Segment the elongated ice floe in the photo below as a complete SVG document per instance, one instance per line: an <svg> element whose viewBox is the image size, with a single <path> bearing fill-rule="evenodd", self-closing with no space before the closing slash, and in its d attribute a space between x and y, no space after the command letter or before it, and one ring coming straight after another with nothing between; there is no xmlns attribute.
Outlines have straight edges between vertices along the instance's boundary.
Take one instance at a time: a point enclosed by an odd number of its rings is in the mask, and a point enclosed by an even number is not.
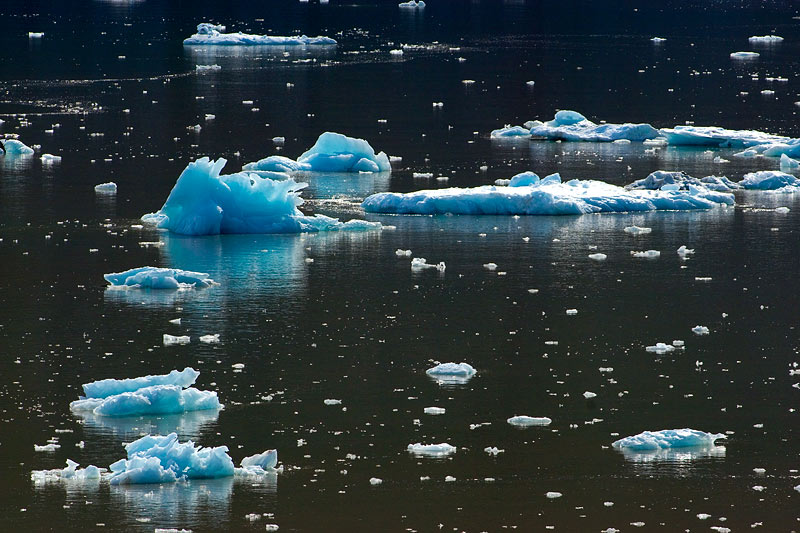
<svg viewBox="0 0 800 533"><path fill-rule="evenodd" d="M417 455L436 457L441 457L449 455L456 452L457 448L445 442L446 443L424 445L420 443L412 444L408 445L407 450L411 453Z"/></svg>
<svg viewBox="0 0 800 533"><path fill-rule="evenodd" d="M759 58L760 54L756 52L744 51L737 51L739 52L734 52L729 55L733 59L754 59Z"/></svg>
<svg viewBox="0 0 800 533"><path fill-rule="evenodd" d="M189 387L194 384L201 373L190 367L186 367L183 371L173 370L167 374L159 375L149 375L135 378L119 379L105 379L83 384L82 386L85 398L102 398L126 392L131 392L143 388L158 385L172 385L180 387Z"/></svg>
<svg viewBox="0 0 800 533"><path fill-rule="evenodd" d="M165 375L152 375L129 379L109 379L88 383L83 386L85 395L70 403L70 409L75 412L90 412L95 415L117 417L181 413L192 411L219 409L223 407L219 401L216 392L199 390L192 387L200 373L187 366L183 371L175 370Z"/></svg>
<svg viewBox="0 0 800 533"><path fill-rule="evenodd" d="M99 184L94 187L95 192L103 194L116 194L117 190L117 184L113 182L108 182Z"/></svg>
<svg viewBox="0 0 800 533"><path fill-rule="evenodd" d="M724 433L710 433L686 428L685 429L662 430L653 432L646 431L637 435L626 437L612 443L613 447L620 450L626 449L632 451L647 451L670 448L689 447L709 447L714 446L716 440L726 438Z"/></svg>
<svg viewBox="0 0 800 533"><path fill-rule="evenodd" d="M443 376L470 377L474 376L476 373L476 369L466 362L458 363L449 362L447 363L441 363L433 367L426 370L426 374L436 377Z"/></svg>
<svg viewBox="0 0 800 533"><path fill-rule="evenodd" d="M640 123L636 124L631 123L617 124L597 124L589 120L578 112L569 110L561 110L556 113L553 120L533 125L530 129L530 135L535 138L543 138L551 140L600 142L611 142L616 140L625 139L633 141L642 141L659 137L659 131L649 124Z"/></svg>
<svg viewBox="0 0 800 533"><path fill-rule="evenodd" d="M400 214L524 215L575 215L592 213L667 210L686 210L709 209L721 204L734 205L733 194L713 191L704 186L689 185L685 190L629 190L597 180L572 180L563 184L557 174L528 185L501 187L491 185L468 188L452 188L433 190L424 190L408 193L380 193L367 197L362 204L366 212Z"/></svg>
<svg viewBox="0 0 800 533"><path fill-rule="evenodd" d="M752 36L748 38L748 41L752 43L771 44L778 43L784 41L783 37L775 35L768 35L764 36Z"/></svg>
<svg viewBox="0 0 800 533"><path fill-rule="evenodd" d="M301 155L296 161L284 156L271 156L258 161L244 165L243 170L248 171L293 172L298 171L342 172L384 172L392 170L388 156L383 152L376 153L370 144L363 139L349 137L342 134L331 132L323 132L312 147Z"/></svg>
<svg viewBox="0 0 800 533"><path fill-rule="evenodd" d="M241 45L276 45L287 46L310 45L335 45L338 43L333 39L325 36L309 37L304 35L298 36L275 36L252 34L246 34L241 32L231 33L221 33L226 27L207 23L202 23L197 25L197 33L183 41L184 45L200 46Z"/></svg>
<svg viewBox="0 0 800 533"><path fill-rule="evenodd" d="M539 426L546 426L551 424L552 420L547 417L534 417L523 415L516 415L507 419L507 423L511 425L522 427Z"/></svg>
<svg viewBox="0 0 800 533"><path fill-rule="evenodd" d="M747 148L751 150L753 155L761 155L769 157L780 157L782 153L791 156L800 156L800 139L777 135L755 130L734 130L713 126L676 126L672 128L662 128L659 133L666 138L668 144L675 145L708 146L742 148Z"/></svg>
<svg viewBox="0 0 800 533"><path fill-rule="evenodd" d="M359 220L353 220L343 223L336 219L322 215L306 216L297 207L303 203L300 192L308 184L295 182L292 178L277 180L261 177L253 173L244 172L228 175L219 175L226 162L222 157L214 162L204 157L187 166L176 183L162 208L157 212L144 215L142 220L173 232L188 235L209 235L225 233L293 233L344 230L362 231L381 228L381 224Z"/></svg>
<svg viewBox="0 0 800 533"><path fill-rule="evenodd" d="M34 150L17 139L0 139L0 143L4 149L0 150L0 156L4 153L7 155L30 155L34 154Z"/></svg>
<svg viewBox="0 0 800 533"><path fill-rule="evenodd" d="M122 272L105 274L104 277L111 286L144 289L173 289L204 288L218 284L205 273L195 272L176 269L152 267L139 267Z"/></svg>
<svg viewBox="0 0 800 533"><path fill-rule="evenodd" d="M423 8L427 5L424 0L408 0L410 1L398 3L398 7L403 8Z"/></svg>
<svg viewBox="0 0 800 533"><path fill-rule="evenodd" d="M31 472L31 479L36 485L68 480L79 482L95 481L99 481L103 473L107 472L107 469L98 467L91 465L85 468L78 468L79 463L67 458L66 462L67 466L62 469L58 469L35 471Z"/></svg>
<svg viewBox="0 0 800 533"><path fill-rule="evenodd" d="M626 186L626 189L671 190L688 190L692 187L703 187L718 192L729 192L736 189L740 189L743 187L724 176L708 176L701 178L695 178L681 171L669 171L659 170L653 172L643 179L637 180Z"/></svg>
<svg viewBox="0 0 800 533"><path fill-rule="evenodd" d="M746 174L739 183L744 189L771 190L775 190L786 186L795 187L800 187L800 180L793 175L777 171L760 171Z"/></svg>

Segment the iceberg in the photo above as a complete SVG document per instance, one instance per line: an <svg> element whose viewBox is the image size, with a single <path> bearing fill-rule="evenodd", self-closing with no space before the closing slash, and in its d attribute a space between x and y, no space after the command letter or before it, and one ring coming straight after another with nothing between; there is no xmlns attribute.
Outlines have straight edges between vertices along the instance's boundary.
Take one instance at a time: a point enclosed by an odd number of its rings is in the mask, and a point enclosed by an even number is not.
<svg viewBox="0 0 800 533"><path fill-rule="evenodd" d="M515 126L507 125L502 128L491 131L490 137L495 139L499 138L518 137L530 137L531 133L530 128L526 128L522 126Z"/></svg>
<svg viewBox="0 0 800 533"><path fill-rule="evenodd" d="M743 187L723 176L707 176L703 178L695 178L681 171L669 171L659 170L653 172L643 179L637 180L626 186L626 189L667 190L689 190L693 187L704 187L713 191L720 192L728 192L735 189L740 189ZM673 185L678 187L668 187Z"/></svg>
<svg viewBox="0 0 800 533"><path fill-rule="evenodd" d="M93 481L99 481L103 473L107 472L107 469L98 467L91 465L85 468L78 468L79 463L67 458L66 462L67 466L63 469L43 470L31 472L31 480L36 484L43 484L65 480L80 482Z"/></svg>
<svg viewBox="0 0 800 533"><path fill-rule="evenodd" d="M427 375L436 377L443 376L452 376L466 378L473 377L476 373L476 369L466 362L458 363L448 362L450 363L442 363L425 371Z"/></svg>
<svg viewBox="0 0 800 533"><path fill-rule="evenodd" d="M729 55L733 59L753 59L757 58L761 55L757 52L744 51L734 52Z"/></svg>
<svg viewBox="0 0 800 533"><path fill-rule="evenodd" d="M666 138L668 144L675 145L730 147L749 147L759 145L783 143L793 140L787 137L775 135L755 130L734 130L713 126L679 126L672 128L662 128L659 133Z"/></svg>
<svg viewBox="0 0 800 533"><path fill-rule="evenodd" d="M410 0L410 1L399 3L397 7L404 8L424 8L427 4L422 0Z"/></svg>
<svg viewBox="0 0 800 533"><path fill-rule="evenodd" d="M456 452L457 448L447 443L433 444L424 445L420 443L409 444L406 450L415 455L438 457L443 457Z"/></svg>
<svg viewBox="0 0 800 533"><path fill-rule="evenodd" d="M336 219L322 215L306 216L298 208L303 202L298 193L308 184L295 182L292 178L281 180L260 177L256 174L245 172L228 175L219 175L227 160L221 158L213 162L206 156L189 164L181 174L162 208L157 212L144 215L142 220L179 234L192 235L207 235L231 233L292 233L346 230L362 231L381 228L381 224L359 220L353 220L343 223Z"/></svg>
<svg viewBox="0 0 800 533"><path fill-rule="evenodd" d="M271 156L258 161L244 165L242 170L249 171L291 172L302 171L331 172L384 172L392 170L388 156L383 152L376 153L369 143L365 140L346 136L342 134L331 132L323 132L312 147L301 155L296 161L283 156Z"/></svg>
<svg viewBox="0 0 800 533"><path fill-rule="evenodd" d="M291 46L322 45L336 45L337 43L334 39L323 36L314 37L300 36L273 36L253 34L246 34L241 32L233 33L221 33L226 27L207 23L202 23L197 25L197 33L183 41L184 45L198 46L243 45L270 45Z"/></svg>
<svg viewBox="0 0 800 533"><path fill-rule="evenodd" d="M783 152L780 157L780 167L781 171L786 171L800 168L800 161L793 159L789 157Z"/></svg>
<svg viewBox="0 0 800 533"><path fill-rule="evenodd" d="M747 39L751 43L768 44L772 44L781 42L785 39L783 37L775 35L768 35L764 36L752 36Z"/></svg>
<svg viewBox="0 0 800 533"><path fill-rule="evenodd" d="M543 426L551 425L552 421L549 417L532 417L524 415L517 415L507 419L508 424L520 427Z"/></svg>
<svg viewBox="0 0 800 533"><path fill-rule="evenodd" d="M526 185L502 187L490 185L467 188L452 188L401 193L378 193L368 197L361 203L366 212L392 214L418 214L511 215L574 215L607 212L710 209L721 204L734 205L734 198L732 194L714 191L702 185L687 186L685 190L629 190L597 180L571 180L563 184L557 174L540 181Z"/></svg>
<svg viewBox="0 0 800 533"><path fill-rule="evenodd" d="M103 194L116 194L117 190L117 185L113 182L108 182L106 183L99 184L94 187L95 192Z"/></svg>
<svg viewBox="0 0 800 533"><path fill-rule="evenodd" d="M561 110L556 113L554 119L550 121L534 125L530 129L530 135L535 138L554 140L596 142L612 142L616 140L625 139L632 141L642 141L659 137L659 131L649 124L634 124L630 123L618 124L597 124L587 119L580 113L569 110Z"/></svg>
<svg viewBox="0 0 800 533"><path fill-rule="evenodd" d="M619 450L642 451L650 451L670 448L693 447L713 447L716 440L726 438L723 433L709 433L688 429L661 430L653 432L649 431L620 439L612 443L612 447Z"/></svg>
<svg viewBox="0 0 800 533"><path fill-rule="evenodd" d="M142 388L158 385L172 385L184 388L193 385L201 373L190 367L186 367L183 371L173 370L167 374L161 375L149 375L135 378L119 379L105 379L83 384L83 389L85 398L104 398L126 392L132 392Z"/></svg>
<svg viewBox="0 0 800 533"><path fill-rule="evenodd" d="M195 272L176 269L152 267L139 267L122 272L105 274L104 277L111 286L144 289L177 289L204 288L218 284L205 273Z"/></svg>
<svg viewBox="0 0 800 533"><path fill-rule="evenodd" d="M4 139L0 141L0 152L3 152L7 155L30 155L34 154L34 150L17 139Z"/></svg>
<svg viewBox="0 0 800 533"><path fill-rule="evenodd" d="M787 186L796 187L800 187L800 180L792 175L777 171L760 171L746 174L743 179L738 184L745 189L770 190L775 190Z"/></svg>

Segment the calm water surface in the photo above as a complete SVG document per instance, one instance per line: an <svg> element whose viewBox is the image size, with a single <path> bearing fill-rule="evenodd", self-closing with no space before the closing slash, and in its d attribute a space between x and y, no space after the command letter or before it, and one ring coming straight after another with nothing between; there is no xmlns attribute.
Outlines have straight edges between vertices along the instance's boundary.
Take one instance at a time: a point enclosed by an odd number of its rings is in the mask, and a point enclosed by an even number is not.
<svg viewBox="0 0 800 533"><path fill-rule="evenodd" d="M0 129L63 159L59 165L0 157L0 531L152 531L163 526L201 531L262 531L271 522L284 531L604 531L708 531L711 526L742 530L793 531L800 529L799 393L789 366L800 362L798 328L800 202L795 195L737 192L737 206L704 212L588 215L580 217L365 216L357 205L372 192L484 184L526 170L626 184L660 168L740 179L745 172L777 168L776 160L734 158L731 150L648 148L643 146L489 140L490 130L574 108L596 121L715 125L799 136L800 11L793 2L695 2L674 6L628 2L432 2L423 12L401 12L394 2L307 4L277 0L262 5L185 2L25 2L0 6ZM377 149L404 158L389 176L308 174L305 211L380 221L397 229L363 234L183 237L135 227L141 214L158 210L185 164L203 155L228 158L227 172L275 152L297 158L326 129L365 138ZM120 487L68 483L34 486L30 471L63 466L67 458L104 467L123 456L122 444L143 434L175 432L206 446L227 445L234 460L276 447L285 473L259 482L226 479L161 486ZM88 380L159 373L186 366L200 369L199 388L217 390L226 408L217 414L111 420L75 417L67 407ZM185 49L180 42L205 20L226 24L231 31L335 36L335 49ZM730 433L723 450L626 457L609 447L615 439L643 431L684 427ZM205 271L221 284L208 290L172 293L108 291L102 274L147 265ZM479 370L467 384L442 386L424 375L433 362L465 360ZM732 51L751 50L746 37L774 33L786 38L753 62L730 61ZM448 459L418 459L406 453L408 443L447 441L460 449ZM412 272L397 248L448 266L446 272ZM550 427L516 430L504 421L515 414L551 417ZM659 356L645 351L645 345L685 339L686 349ZM189 346L162 347L163 333L193 336ZM109 180L120 185L116 197L95 196L93 185ZM51 454L32 450L56 435L62 448ZM660 249L658 260L634 259L630 250ZM622 230L632 224L651 227L653 233L633 238ZM220 345L199 344L195 337L219 332ZM449 182L412 178L414 171L449 177ZM685 261L674 252L681 244L697 250ZM219 64L222 70L197 74L197 64ZM422 414L427 406L446 407L442 417ZM609 255L603 264L587 260L594 250ZM402 44L414 45L399 58L388 53ZM711 334L697 338L690 329L701 323ZM482 451L489 445L506 450L494 458ZM271 145L273 136L287 137L281 151ZM46 32L42 40L28 40L28 31Z"/></svg>

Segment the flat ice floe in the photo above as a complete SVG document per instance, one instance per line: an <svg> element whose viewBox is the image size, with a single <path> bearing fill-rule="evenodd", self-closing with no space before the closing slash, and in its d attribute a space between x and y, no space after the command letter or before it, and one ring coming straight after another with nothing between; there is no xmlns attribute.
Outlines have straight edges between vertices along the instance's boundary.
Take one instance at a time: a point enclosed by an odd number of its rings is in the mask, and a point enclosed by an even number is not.
<svg viewBox="0 0 800 533"><path fill-rule="evenodd" d="M179 234L192 235L204 235L242 233L292 233L346 230L364 231L381 228L381 224L359 220L353 220L343 223L336 219L322 215L306 216L297 207L303 203L300 192L308 184L295 182L292 178L277 180L259 176L254 173L244 172L228 175L219 175L226 162L222 157L214 162L204 157L189 164L182 173L163 206L158 212L144 215L142 220Z"/></svg>
<svg viewBox="0 0 800 533"><path fill-rule="evenodd" d="M666 138L668 144L673 145L708 146L743 148L748 148L747 152L739 155L746 156L762 155L768 157L779 157L783 154L795 157L800 155L800 138L793 138L771 134L755 130L732 130L714 126L676 126L672 128L662 128L659 133Z"/></svg>
<svg viewBox="0 0 800 533"><path fill-rule="evenodd" d="M662 430L653 432L646 431L637 435L626 437L613 442L612 446L618 450L641 451L648 451L671 448L692 447L711 447L715 445L715 441L727 437L722 433L710 433L686 428L685 429Z"/></svg>
<svg viewBox="0 0 800 533"><path fill-rule="evenodd" d="M86 395L70 403L70 410L77 413L90 412L97 416L105 416L118 417L182 413L190 411L209 410L218 410L222 408L216 392L199 390L191 387L200 373L188 367L180 372L176 370L164 375L146 376L138 378L120 380L110 379L89 383L83 386Z"/></svg>
<svg viewBox="0 0 800 533"><path fill-rule="evenodd" d="M729 55L733 59L754 59L759 58L760 54L756 52L744 51L737 51L739 52L734 52Z"/></svg>
<svg viewBox="0 0 800 533"><path fill-rule="evenodd" d="M739 183L744 189L771 190L776 190L786 186L795 187L800 187L800 180L793 175L777 171L760 171L746 174L743 179Z"/></svg>
<svg viewBox="0 0 800 533"><path fill-rule="evenodd" d="M721 204L734 205L733 194L713 191L704 186L691 185L682 190L630 190L597 180L572 180L562 184L559 174L555 174L542 180L532 179L525 185L513 186L514 177L508 187L489 185L470 188L452 188L433 190L424 190L408 193L380 193L368 196L361 205L368 212L394 214L426 214L505 215L575 215L592 213L667 210L686 210L709 209Z"/></svg>
<svg viewBox="0 0 800 533"><path fill-rule="evenodd" d="M767 35L765 36L752 36L748 38L748 41L752 43L768 44L772 44L777 43L784 41L783 37L775 35Z"/></svg>
<svg viewBox="0 0 800 533"><path fill-rule="evenodd" d="M659 170L653 172L643 179L637 180L626 186L626 189L669 190L688 190L692 187L706 188L718 192L729 192L736 189L740 189L743 187L724 176L708 176L701 178L695 178L681 171L669 171Z"/></svg>
<svg viewBox="0 0 800 533"><path fill-rule="evenodd" d="M31 472L31 480L36 484L43 484L65 480L78 481L76 482L99 481L103 473L108 471L104 468L99 468L93 465L87 467L82 469L78 468L79 463L67 458L66 462L67 466L63 469L58 469L35 471Z"/></svg>
<svg viewBox="0 0 800 533"><path fill-rule="evenodd" d="M427 5L424 0L408 0L410 1L398 3L398 7L403 8L423 8Z"/></svg>
<svg viewBox="0 0 800 533"><path fill-rule="evenodd" d="M648 124L597 124L589 120L578 112L569 110L562 110L557 112L552 120L546 122L536 121L527 122L524 126L508 126L491 132L491 138L497 138L527 136L552 140L597 142L611 142L619 140L642 141L655 138L659 136L658 130Z"/></svg>
<svg viewBox="0 0 800 533"><path fill-rule="evenodd" d="M144 289L177 289L204 288L218 284L206 273L194 272L177 269L150 267L139 267L122 272L105 274L104 277L111 286Z"/></svg>
<svg viewBox="0 0 800 533"><path fill-rule="evenodd" d="M409 444L407 450L414 455L418 455L434 457L444 457L456 452L457 448L447 443L433 444L424 445L420 443Z"/></svg>
<svg viewBox="0 0 800 533"><path fill-rule="evenodd" d="M332 172L382 172L391 171L391 165L388 156L383 152L376 153L370 144L363 139L349 137L342 134L331 132L324 132L319 137L313 147L301 155L296 161L284 156L271 156L252 163L248 163L243 166L243 170L250 171L284 172L307 171Z"/></svg>
<svg viewBox="0 0 800 533"><path fill-rule="evenodd" d="M532 417L524 415L516 415L512 417L507 419L508 424L520 427L543 426L551 425L552 421L549 417Z"/></svg>
<svg viewBox="0 0 800 533"><path fill-rule="evenodd" d="M333 39L325 36L309 37L304 35L298 36L273 36L253 34L246 34L241 32L233 33L221 33L226 27L207 23L200 23L197 27L197 33L183 41L184 45L202 46L239 45L277 45L286 46L309 45L335 45L338 43Z"/></svg>
<svg viewBox="0 0 800 533"><path fill-rule="evenodd" d="M435 377L445 377L450 376L455 377L468 378L474 376L476 373L476 369L466 362L458 363L449 362L447 363L442 363L426 370L426 374Z"/></svg>

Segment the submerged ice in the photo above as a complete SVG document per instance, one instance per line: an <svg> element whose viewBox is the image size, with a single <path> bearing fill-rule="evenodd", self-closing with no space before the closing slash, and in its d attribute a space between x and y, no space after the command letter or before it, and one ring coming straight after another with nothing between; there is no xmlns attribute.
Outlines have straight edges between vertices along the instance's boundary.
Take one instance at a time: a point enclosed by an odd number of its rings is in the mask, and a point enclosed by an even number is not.
<svg viewBox="0 0 800 533"><path fill-rule="evenodd" d="M288 172L301 171L342 172L383 172L392 170L388 156L383 152L376 153L370 144L363 139L349 137L342 134L331 132L323 132L312 147L301 155L296 161L283 156L271 156L258 161L244 165L243 170L250 171Z"/></svg>
<svg viewBox="0 0 800 533"><path fill-rule="evenodd" d="M401 214L533 215L573 215L606 212L709 209L721 204L734 205L733 195L714 191L702 185L689 185L685 189L647 190L630 190L597 180L571 180L563 184L558 173L541 180L533 173L525 173L526 179L515 187L516 175L507 188L490 185L468 188L453 188L402 193L380 193L367 197L361 205L367 212Z"/></svg>
<svg viewBox="0 0 800 533"><path fill-rule="evenodd" d="M205 288L216 284L207 273L194 272L177 269L152 267L140 267L117 273L104 274L104 277L110 286L145 289L174 289Z"/></svg>
<svg viewBox="0 0 800 533"><path fill-rule="evenodd" d="M367 230L380 228L380 224L359 220L353 220L343 223L336 219L322 215L306 216L297 207L303 203L300 192L308 184L295 182L292 178L276 180L245 171L229 175L219 175L227 160L221 158L212 162L207 156L189 164L181 174L162 208L157 212L144 215L142 220L179 234L192 235L209 235L225 233L293 233L344 230Z"/></svg>
<svg viewBox="0 0 800 533"><path fill-rule="evenodd" d="M197 26L197 33L183 41L184 45L212 45L216 46L223 45L279 45L286 46L309 45L335 45L338 43L333 39L325 36L309 37L304 35L298 36L275 36L252 34L246 34L241 32L231 33L221 33L226 27L207 23L202 23Z"/></svg>

